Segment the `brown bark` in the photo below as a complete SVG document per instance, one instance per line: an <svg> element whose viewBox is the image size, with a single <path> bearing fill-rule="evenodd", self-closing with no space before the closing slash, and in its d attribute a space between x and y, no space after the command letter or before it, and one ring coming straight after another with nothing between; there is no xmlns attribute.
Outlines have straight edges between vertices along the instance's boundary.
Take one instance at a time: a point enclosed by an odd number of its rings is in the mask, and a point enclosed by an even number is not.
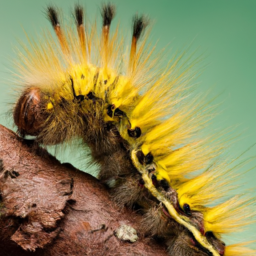
<svg viewBox="0 0 256 256"><path fill-rule="evenodd" d="M138 233L139 239L134 243L123 241L115 236L115 231L125 224L139 230L140 216L126 209L121 210L112 202L106 187L100 184L98 180L88 174L82 172L69 165L61 164L43 149L33 144L18 138L16 134L0 125L0 157L4 166L0 170L0 191L1 195L0 220L0 256L52 255L56 256L61 255L96 255L167 255L164 246L159 245L152 239L144 238Z"/></svg>

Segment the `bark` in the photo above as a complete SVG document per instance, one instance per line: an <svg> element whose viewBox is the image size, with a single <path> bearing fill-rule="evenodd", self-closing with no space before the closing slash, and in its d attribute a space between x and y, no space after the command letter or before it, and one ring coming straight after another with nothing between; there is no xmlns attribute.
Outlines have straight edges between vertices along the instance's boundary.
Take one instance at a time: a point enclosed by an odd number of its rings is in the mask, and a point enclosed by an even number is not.
<svg viewBox="0 0 256 256"><path fill-rule="evenodd" d="M149 256L153 255L166 256L165 247L152 239L142 237L139 232L139 225L141 217L127 209L120 210L111 200L107 188L96 179L90 175L80 171L68 164L62 164L43 149L33 143L19 138L16 134L0 125L0 159L2 159L2 169L0 166L0 194L1 198L0 213L0 256L27 256L31 255L42 256L75 255L79 256L90 255L145 255ZM138 240L133 243L117 237L117 230L125 225L134 228L138 234ZM127 230L128 235L133 231Z"/></svg>

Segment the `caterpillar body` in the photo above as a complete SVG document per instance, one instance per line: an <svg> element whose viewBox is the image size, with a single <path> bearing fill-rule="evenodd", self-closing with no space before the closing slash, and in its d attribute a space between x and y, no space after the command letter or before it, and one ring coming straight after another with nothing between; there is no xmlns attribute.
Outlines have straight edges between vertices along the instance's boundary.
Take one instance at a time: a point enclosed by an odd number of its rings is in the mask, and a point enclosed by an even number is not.
<svg viewBox="0 0 256 256"><path fill-rule="evenodd" d="M255 250L246 247L252 242L227 245L222 240L222 235L236 231L253 221L254 213L246 209L254 204L255 199L238 196L222 201L223 195L230 190L233 176L232 171L227 163L221 163L216 160L222 149L219 145L213 146L212 139L199 139L198 132L209 120L211 109L198 98L189 100L193 78L196 74L191 68L197 60L191 60L191 56L184 60L184 55L174 57L166 68L157 68L158 59L152 59L153 49L147 43L147 35L142 36L149 21L143 16L135 16L133 20L132 40L129 54L124 54L124 44L118 29L110 34L110 26L115 14L115 7L109 4L102 6L102 34L97 36L95 25L89 32L84 23L84 10L79 4L74 8L76 31L71 28L65 29L60 21L57 9L53 7L47 7L47 14L57 37L56 41L49 32L45 34L43 43L30 40L30 47L24 46L24 51L19 52L20 59L17 65L20 80L23 86L23 90L13 109L13 117L19 133L22 137L29 135L36 136L36 140L43 145L55 145L81 137L84 143L90 148L93 160L100 166L99 178L102 182L115 184L110 187L114 201L121 207L138 207L144 216L141 226L141 231L144 235L155 236L165 239L169 254L173 256L209 255L218 256L255 255Z"/></svg>

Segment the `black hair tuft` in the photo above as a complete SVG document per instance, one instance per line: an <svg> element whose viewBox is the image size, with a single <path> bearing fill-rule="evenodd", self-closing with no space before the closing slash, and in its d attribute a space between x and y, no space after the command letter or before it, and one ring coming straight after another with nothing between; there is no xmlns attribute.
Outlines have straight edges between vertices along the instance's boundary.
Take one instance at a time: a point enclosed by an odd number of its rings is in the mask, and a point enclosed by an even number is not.
<svg viewBox="0 0 256 256"><path fill-rule="evenodd" d="M115 6L109 3L104 5L103 4L101 13L103 20L103 26L110 26L111 22L114 17L115 13Z"/></svg>
<svg viewBox="0 0 256 256"><path fill-rule="evenodd" d="M142 16L135 15L133 19L133 37L137 39L138 40L142 34L149 22L147 18L146 17L142 15Z"/></svg>
<svg viewBox="0 0 256 256"><path fill-rule="evenodd" d="M166 191L168 191L170 187L169 182L168 184L167 180L163 179L161 180L160 181L160 186Z"/></svg>
<svg viewBox="0 0 256 256"><path fill-rule="evenodd" d="M53 27L57 27L55 26L59 25L58 13L57 12L56 8L52 7L53 6L48 6L47 9L47 14L50 21Z"/></svg>
<svg viewBox="0 0 256 256"><path fill-rule="evenodd" d="M149 152L145 157L145 164L147 165L152 163L154 158L151 152Z"/></svg>
<svg viewBox="0 0 256 256"><path fill-rule="evenodd" d="M76 5L75 8L75 17L77 26L79 26L83 24L84 11L82 6L78 5Z"/></svg>

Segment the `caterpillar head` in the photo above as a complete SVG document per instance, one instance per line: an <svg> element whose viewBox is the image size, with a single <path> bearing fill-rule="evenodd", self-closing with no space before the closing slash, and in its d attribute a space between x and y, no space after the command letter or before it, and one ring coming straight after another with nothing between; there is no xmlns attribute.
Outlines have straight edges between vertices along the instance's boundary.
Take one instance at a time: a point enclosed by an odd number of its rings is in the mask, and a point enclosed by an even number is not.
<svg viewBox="0 0 256 256"><path fill-rule="evenodd" d="M32 87L25 90L17 102L13 113L14 121L18 128L18 132L23 136L28 135L37 136L40 132L42 129L42 125L44 121L47 117L47 113L44 111L42 111L42 99L41 101L42 96L39 88L33 87Z"/></svg>
<svg viewBox="0 0 256 256"><path fill-rule="evenodd" d="M75 101L69 100L58 91L57 97L54 91L50 94L46 91L38 87L31 86L24 91L18 100L14 108L13 115L15 124L17 125L18 133L23 137L30 135L37 137L38 142L48 145L61 143L70 139L75 135L79 134L86 126L83 117L80 115L78 110L79 100L75 99Z"/></svg>

